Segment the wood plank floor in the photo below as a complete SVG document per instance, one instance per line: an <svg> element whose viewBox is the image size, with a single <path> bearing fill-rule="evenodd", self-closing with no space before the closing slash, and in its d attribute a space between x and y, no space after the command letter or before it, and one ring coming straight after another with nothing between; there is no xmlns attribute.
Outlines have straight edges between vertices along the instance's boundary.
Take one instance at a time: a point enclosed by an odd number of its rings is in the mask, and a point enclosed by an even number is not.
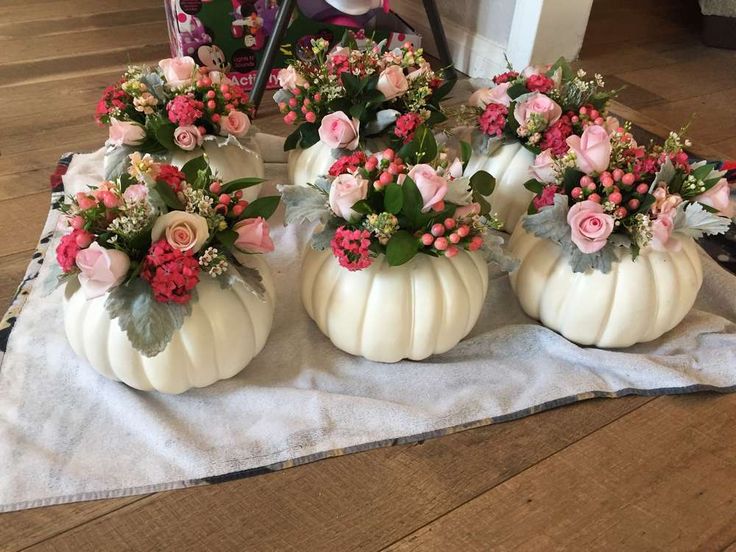
<svg viewBox="0 0 736 552"><path fill-rule="evenodd" d="M199 488L36 509L0 515L0 551L35 550L103 551L114 550L489 550L719 550L736 546L736 395L699 394L691 396L588 401L508 423L475 429L417 444L381 449L327 460L266 475ZM62 152L90 150L101 144L105 133L93 124L92 113L99 94L127 62L152 63L168 54L162 8L149 0L42 0L30 6L25 0L0 0L0 98L6 124L0 136L0 306L4 308L20 280L48 210L48 176ZM660 0L596 0L582 56L583 66L604 74L612 85L627 84L615 110L657 135L686 121L691 111L699 111L690 132L703 156L736 156L736 53L706 48L699 43L691 3ZM257 124L268 131L282 130L268 98Z"/></svg>

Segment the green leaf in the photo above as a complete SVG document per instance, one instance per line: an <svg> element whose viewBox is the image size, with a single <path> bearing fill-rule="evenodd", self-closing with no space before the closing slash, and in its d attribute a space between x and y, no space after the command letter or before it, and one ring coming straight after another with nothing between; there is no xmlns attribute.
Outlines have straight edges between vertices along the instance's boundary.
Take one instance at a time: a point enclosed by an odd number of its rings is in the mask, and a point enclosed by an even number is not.
<svg viewBox="0 0 736 552"><path fill-rule="evenodd" d="M228 249L231 249L238 237L238 233L231 229L227 229L219 232L214 237L224 246Z"/></svg>
<svg viewBox="0 0 736 552"><path fill-rule="evenodd" d="M512 84L508 89L507 93L511 99L515 99L524 94L530 93L529 91L524 85L520 83Z"/></svg>
<svg viewBox="0 0 736 552"><path fill-rule="evenodd" d="M404 230L398 230L391 238L388 242L386 248L386 258L390 266L398 266L407 262L415 256L419 249L419 240Z"/></svg>
<svg viewBox="0 0 736 552"><path fill-rule="evenodd" d="M473 202L480 204L480 214L485 215L489 214L491 210L491 206L489 202L488 202L483 195L477 192L473 192Z"/></svg>
<svg viewBox="0 0 736 552"><path fill-rule="evenodd" d="M464 172L470 159L472 155L472 146L469 142L461 141L460 143L461 155L461 159L462 163L463 171Z"/></svg>
<svg viewBox="0 0 736 552"><path fill-rule="evenodd" d="M225 283L229 286L236 282L240 282L253 294L261 300L265 300L266 290L263 284L263 279L258 269L242 264L235 255L228 254L227 257L230 268L235 270L228 270L225 274L226 278Z"/></svg>
<svg viewBox="0 0 736 552"><path fill-rule="evenodd" d="M580 178L585 174L580 171L576 169L571 168L567 168L564 173L563 178L562 185L566 193L569 194L574 187L579 186Z"/></svg>
<svg viewBox="0 0 736 552"><path fill-rule="evenodd" d="M185 176L188 183L194 183L199 173L199 171L208 170L209 167L205 156L202 155L191 159L184 164L181 169Z"/></svg>
<svg viewBox="0 0 736 552"><path fill-rule="evenodd" d="M179 149L174 140L174 133L177 126L169 122L164 122L156 127L154 134L163 147L170 151L174 151Z"/></svg>
<svg viewBox="0 0 736 552"><path fill-rule="evenodd" d="M230 181L222 186L222 193L231 193L238 190L247 188L258 185L265 181L265 179L252 177L242 178Z"/></svg>
<svg viewBox="0 0 736 552"><path fill-rule="evenodd" d="M353 211L364 215L371 214L373 210L367 200L360 200L351 207Z"/></svg>
<svg viewBox="0 0 736 552"><path fill-rule="evenodd" d="M244 219L259 217L266 219L270 218L277 208L280 200L280 196L265 196L257 199L249 204L245 209L239 218Z"/></svg>
<svg viewBox="0 0 736 552"><path fill-rule="evenodd" d="M150 285L139 277L127 284L113 288L105 302L105 306L111 319L117 319L121 330L125 332L132 346L145 356L152 357L162 352L171 340L175 332L181 328L186 318L191 315L191 302L184 304L159 302L154 299ZM192 301L196 299L193 295Z"/></svg>
<svg viewBox="0 0 736 552"><path fill-rule="evenodd" d="M365 106L361 104L354 104L350 109L350 115L356 119L362 120L367 112Z"/></svg>
<svg viewBox="0 0 736 552"><path fill-rule="evenodd" d="M384 190L384 207L386 211L394 215L399 213L403 207L404 197L402 187L395 183L390 183Z"/></svg>
<svg viewBox="0 0 736 552"><path fill-rule="evenodd" d="M430 128L424 125L420 125L415 132L415 136L412 142L415 146L415 164L432 161L436 158L438 151L437 142Z"/></svg>
<svg viewBox="0 0 736 552"><path fill-rule="evenodd" d="M545 76L552 77L558 68L561 69L562 79L565 81L571 80L575 74L570 64L564 57L560 57L550 68L547 72Z"/></svg>
<svg viewBox="0 0 736 552"><path fill-rule="evenodd" d="M402 211L415 225L421 215L421 210L424 204L424 202L420 192L414 181L410 178L406 177L402 185L403 201Z"/></svg>
<svg viewBox="0 0 736 552"><path fill-rule="evenodd" d="M438 102L447 96L451 92L455 85L457 81L456 79L452 79L446 81L435 90L432 95L432 100Z"/></svg>
<svg viewBox="0 0 736 552"><path fill-rule="evenodd" d="M305 149L313 145L319 141L319 136L318 132L319 126L315 123L310 123L306 122L301 124L298 128L287 137L284 144L284 151L288 151L300 147Z"/></svg>
<svg viewBox="0 0 736 552"><path fill-rule="evenodd" d="M541 182L535 179L531 179L524 182L523 186L528 190L536 194L543 193L545 185Z"/></svg>
<svg viewBox="0 0 736 552"><path fill-rule="evenodd" d="M343 84L348 95L352 96L360 93L361 88L361 84L360 79L356 76L349 72L343 72L340 77Z"/></svg>
<svg viewBox="0 0 736 552"><path fill-rule="evenodd" d="M477 191L484 196L488 196L491 195L495 187L496 181L492 175L486 171L480 170L473 174L470 179L470 185L472 189Z"/></svg>
<svg viewBox="0 0 736 552"><path fill-rule="evenodd" d="M287 136L284 143L284 151L289 151L298 147L299 143L301 139L301 135L300 128L299 127Z"/></svg>
<svg viewBox="0 0 736 552"><path fill-rule="evenodd" d="M159 181L154 184L154 188L165 205L169 208L175 210L184 210L184 206L170 186L164 182Z"/></svg>

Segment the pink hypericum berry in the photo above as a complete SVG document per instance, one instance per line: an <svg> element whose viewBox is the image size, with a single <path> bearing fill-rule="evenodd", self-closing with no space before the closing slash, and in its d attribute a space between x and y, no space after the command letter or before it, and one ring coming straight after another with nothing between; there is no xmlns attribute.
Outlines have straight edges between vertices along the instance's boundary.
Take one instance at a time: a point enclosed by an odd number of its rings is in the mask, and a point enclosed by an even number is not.
<svg viewBox="0 0 736 552"><path fill-rule="evenodd" d="M455 228L456 224L456 223L455 219L450 218L446 218L444 222L444 226L449 230Z"/></svg>
<svg viewBox="0 0 736 552"><path fill-rule="evenodd" d="M211 110L214 110L216 107L216 102L213 100L208 100L207 104L207 108Z"/></svg>
<svg viewBox="0 0 736 552"><path fill-rule="evenodd" d="M388 172L384 172L380 175L379 180L379 181L383 186L387 185L393 181L393 176Z"/></svg>
<svg viewBox="0 0 736 552"><path fill-rule="evenodd" d="M436 212L440 212L444 210L445 208L445 202L443 201L439 201L431 207L432 210Z"/></svg>
<svg viewBox="0 0 736 552"><path fill-rule="evenodd" d="M210 184L209 188L210 192L214 193L215 194L219 194L221 190L221 184L219 181L215 181Z"/></svg>
<svg viewBox="0 0 736 552"><path fill-rule="evenodd" d="M619 168L615 168L612 174L613 179L617 182L621 181L624 175L624 171Z"/></svg>
<svg viewBox="0 0 736 552"><path fill-rule="evenodd" d="M623 218L627 215L628 211L625 207L618 207L614 213L615 217L619 218Z"/></svg>
<svg viewBox="0 0 736 552"><path fill-rule="evenodd" d="M378 164L378 159L374 156L370 156L366 161L365 166L366 170L371 171L372 171L376 168Z"/></svg>
<svg viewBox="0 0 736 552"><path fill-rule="evenodd" d="M296 112L291 111L284 116L284 120L287 124L291 124L296 120L297 116Z"/></svg>
<svg viewBox="0 0 736 552"><path fill-rule="evenodd" d="M394 163L390 163L388 169L388 171L391 175L395 175L394 176L399 174L399 170L397 165Z"/></svg>
<svg viewBox="0 0 736 552"><path fill-rule="evenodd" d="M383 151L383 158L388 160L390 161L394 159L395 153L393 149L389 148L388 148Z"/></svg>
<svg viewBox="0 0 736 552"><path fill-rule="evenodd" d="M601 183L604 187L605 188L609 188L613 186L614 182L613 178L609 175L602 175L601 178Z"/></svg>
<svg viewBox="0 0 736 552"><path fill-rule="evenodd" d="M605 121L604 120L602 117L597 117L594 121L595 124L601 126L603 125Z"/></svg>
<svg viewBox="0 0 736 552"><path fill-rule="evenodd" d="M73 217L69 220L69 224L72 228L77 229L81 229L84 225L84 218L78 215Z"/></svg>
<svg viewBox="0 0 736 552"><path fill-rule="evenodd" d="M237 217L241 215L244 210L243 206L238 205L236 205L232 207L231 212L233 216Z"/></svg>
<svg viewBox="0 0 736 552"><path fill-rule="evenodd" d="M219 114L215 113L213 114L212 114L211 118L214 123L218 123L219 122L221 118Z"/></svg>
<svg viewBox="0 0 736 552"><path fill-rule="evenodd" d="M588 111L586 107L585 106L581 106L579 110L579 114L584 115L586 115Z"/></svg>
<svg viewBox="0 0 736 552"><path fill-rule="evenodd" d="M282 101L283 102L279 102L278 106L280 111L284 112L287 108L287 106L286 102Z"/></svg>
<svg viewBox="0 0 736 552"><path fill-rule="evenodd" d="M236 204L241 206L244 208L246 208L249 204L249 202L245 200L241 200Z"/></svg>
<svg viewBox="0 0 736 552"><path fill-rule="evenodd" d="M622 194L619 192L613 192L615 193L611 193L608 197L608 200L615 204L620 204L623 199Z"/></svg>
<svg viewBox="0 0 736 552"><path fill-rule="evenodd" d="M649 185L645 183L639 183L636 188L636 192L643 195L644 194L648 193L649 187Z"/></svg>
<svg viewBox="0 0 736 552"><path fill-rule="evenodd" d="M231 201L231 196L227 194L221 194L218 199L219 203L226 205L228 205Z"/></svg>
<svg viewBox="0 0 736 552"><path fill-rule="evenodd" d="M209 90L206 94L206 98L209 99L214 99L216 96L216 94L214 90Z"/></svg>
<svg viewBox="0 0 736 552"><path fill-rule="evenodd" d="M199 132L201 136L203 136L207 134L206 128L205 127L200 125L200 126L197 127Z"/></svg>
<svg viewBox="0 0 736 552"><path fill-rule="evenodd" d="M457 230L457 234L461 237L463 238L468 236L470 232L470 227L467 225L461 225Z"/></svg>
<svg viewBox="0 0 736 552"><path fill-rule="evenodd" d="M600 114L596 109L592 109L589 114L589 115L591 119L595 119L599 117L600 115Z"/></svg>
<svg viewBox="0 0 736 552"><path fill-rule="evenodd" d="M454 232L450 234L448 238L451 243L456 244L460 242L461 238L458 233Z"/></svg>
<svg viewBox="0 0 736 552"><path fill-rule="evenodd" d="M595 193L593 193L589 195L587 199L596 203L600 203L601 202L601 198L599 194Z"/></svg>
<svg viewBox="0 0 736 552"><path fill-rule="evenodd" d="M316 121L316 115L314 112L308 111L305 115L306 122L313 123Z"/></svg>
<svg viewBox="0 0 736 552"><path fill-rule="evenodd" d="M593 182L591 182L585 186L587 190L592 192L596 190L596 184Z"/></svg>
<svg viewBox="0 0 736 552"><path fill-rule="evenodd" d="M241 199L243 195L243 191L241 190L236 190L233 194L233 196L236 198L234 199L240 200Z"/></svg>
<svg viewBox="0 0 736 552"><path fill-rule="evenodd" d="M570 192L573 199L579 199L583 194L583 189L580 187L575 187Z"/></svg>
<svg viewBox="0 0 736 552"><path fill-rule="evenodd" d="M444 237L439 237L435 240L434 245L434 247L439 251L443 251L447 249L449 245L448 240Z"/></svg>
<svg viewBox="0 0 736 552"><path fill-rule="evenodd" d="M587 175L585 175L580 178L580 185L584 187L588 186L589 184L593 183L593 181L591 177Z"/></svg>
<svg viewBox="0 0 736 552"><path fill-rule="evenodd" d="M207 87L211 86L212 82L210 78L208 77L203 77L202 82L205 87Z"/></svg>
<svg viewBox="0 0 736 552"><path fill-rule="evenodd" d="M636 210L640 206L640 202L637 198L633 198L628 201L628 207L632 210Z"/></svg>
<svg viewBox="0 0 736 552"><path fill-rule="evenodd" d="M92 233L82 230L76 233L75 240L78 246L83 249L88 247L94 239L94 235Z"/></svg>
<svg viewBox="0 0 736 552"><path fill-rule="evenodd" d="M426 246L431 246L434 241L434 237L430 234L428 233L424 233L421 238L422 244Z"/></svg>
<svg viewBox="0 0 736 552"><path fill-rule="evenodd" d="M226 215L228 210L228 209L227 205L218 203L215 207L215 212L222 215Z"/></svg>
<svg viewBox="0 0 736 552"><path fill-rule="evenodd" d="M232 95L228 93L224 93L226 94L223 94L223 98L227 101L233 100L232 99Z"/></svg>
<svg viewBox="0 0 736 552"><path fill-rule="evenodd" d="M482 237L478 236L474 236L471 240L470 244L468 245L468 249L471 251L475 251L479 249L483 245L483 241Z"/></svg>
<svg viewBox="0 0 736 552"><path fill-rule="evenodd" d="M580 119L577 115L573 115L571 118L571 122L573 123L577 123L581 120Z"/></svg>
<svg viewBox="0 0 736 552"><path fill-rule="evenodd" d="M458 249L456 246L452 245L448 247L448 248L445 252L445 256L449 258L451 258L457 255L458 253Z"/></svg>
<svg viewBox="0 0 736 552"><path fill-rule="evenodd" d="M434 223L436 224L433 224L430 230L431 234L436 237L443 236L445 233L445 226L439 223Z"/></svg>
<svg viewBox="0 0 736 552"><path fill-rule="evenodd" d="M297 99L293 97L290 97L288 101L289 106L293 108L297 106Z"/></svg>
<svg viewBox="0 0 736 552"><path fill-rule="evenodd" d="M629 186L633 185L635 178L633 174L631 173L627 173L625 174L624 174L621 180L623 184Z"/></svg>

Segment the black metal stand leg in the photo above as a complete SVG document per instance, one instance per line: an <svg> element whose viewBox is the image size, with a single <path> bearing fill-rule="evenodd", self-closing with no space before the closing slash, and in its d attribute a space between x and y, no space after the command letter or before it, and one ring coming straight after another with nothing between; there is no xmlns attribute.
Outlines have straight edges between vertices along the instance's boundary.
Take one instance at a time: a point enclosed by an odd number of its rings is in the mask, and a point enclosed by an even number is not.
<svg viewBox="0 0 736 552"><path fill-rule="evenodd" d="M264 51L249 98L254 106L254 118L259 107L273 66L275 56L285 32L293 11L296 6L296 0L282 0L272 33L270 36Z"/></svg>
<svg viewBox="0 0 736 552"><path fill-rule="evenodd" d="M453 80L457 78L456 73L452 64L453 62L440 14L435 0L423 0L424 5L427 13L428 21L433 32L435 43L437 47L439 57L442 64L446 69L445 76L446 80Z"/></svg>

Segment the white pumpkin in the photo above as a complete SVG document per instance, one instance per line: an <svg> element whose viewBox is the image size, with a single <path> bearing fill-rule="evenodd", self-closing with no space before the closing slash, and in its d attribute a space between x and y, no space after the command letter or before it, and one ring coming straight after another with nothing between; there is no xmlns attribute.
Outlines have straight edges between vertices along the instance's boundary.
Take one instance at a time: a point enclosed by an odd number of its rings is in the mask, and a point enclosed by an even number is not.
<svg viewBox="0 0 736 552"><path fill-rule="evenodd" d="M318 142L306 149L297 148L289 152L288 163L288 180L290 184L304 186L310 183L314 183L317 178L328 174L329 169L336 160L333 154L333 149L319 140ZM383 150L386 146L386 142L381 139L369 139L367 143L366 152L375 152Z"/></svg>
<svg viewBox="0 0 736 552"><path fill-rule="evenodd" d="M172 154L171 163L180 168L188 161L205 153L207 154L209 164L223 182L249 177L264 178L265 174L265 168L260 153L249 147L243 147L233 138L226 139L212 136L205 139L202 146L191 151L175 150ZM243 189L243 199L249 202L255 201L260 192L261 184Z"/></svg>
<svg viewBox="0 0 736 552"><path fill-rule="evenodd" d="M198 300L192 303L192 312L163 351L154 357L146 357L133 348L127 336L120 328L117 320L111 320L104 305L107 295L87 301L76 279L67 285L64 296L64 321L67 338L73 350L103 376L141 390L156 390L166 393L181 393L193 387L205 387L219 380L235 376L262 350L269 335L273 319L275 291L270 269L263 259L253 255L241 258L241 262L259 269L267 292L264 301L255 296L242 283L223 290L219 282L203 274L197 287Z"/></svg>
<svg viewBox="0 0 736 552"><path fill-rule="evenodd" d="M330 250L316 251L307 246L302 268L301 299L308 314L338 349L378 362L395 362L405 359L419 360L448 351L470 332L479 317L488 287L488 267L481 254L462 250L452 259L419 254L406 264L395 267L389 266L384 256L380 254L367 269L352 272L340 266Z"/></svg>
<svg viewBox="0 0 736 552"><path fill-rule="evenodd" d="M511 285L524 311L547 327L578 344L609 348L619 348L656 339L679 324L692 307L702 283L702 268L695 243L691 238L674 234L673 239L680 240L682 247L678 252L659 252L646 247L634 262L627 250L619 248L619 262L614 263L609 273L592 270L582 273L574 273L557 243L531 235L519 223L509 242L510 254L521 261L519 266L510 276Z"/></svg>
<svg viewBox="0 0 736 552"><path fill-rule="evenodd" d="M485 170L497 179L494 192L487 198L491 204L492 210L503 223L505 231L512 232L521 216L526 213L534 194L522 185L533 176L530 170L536 156L518 142L510 142L501 146L489 155L473 152L466 168L465 175L472 176L476 171Z"/></svg>

